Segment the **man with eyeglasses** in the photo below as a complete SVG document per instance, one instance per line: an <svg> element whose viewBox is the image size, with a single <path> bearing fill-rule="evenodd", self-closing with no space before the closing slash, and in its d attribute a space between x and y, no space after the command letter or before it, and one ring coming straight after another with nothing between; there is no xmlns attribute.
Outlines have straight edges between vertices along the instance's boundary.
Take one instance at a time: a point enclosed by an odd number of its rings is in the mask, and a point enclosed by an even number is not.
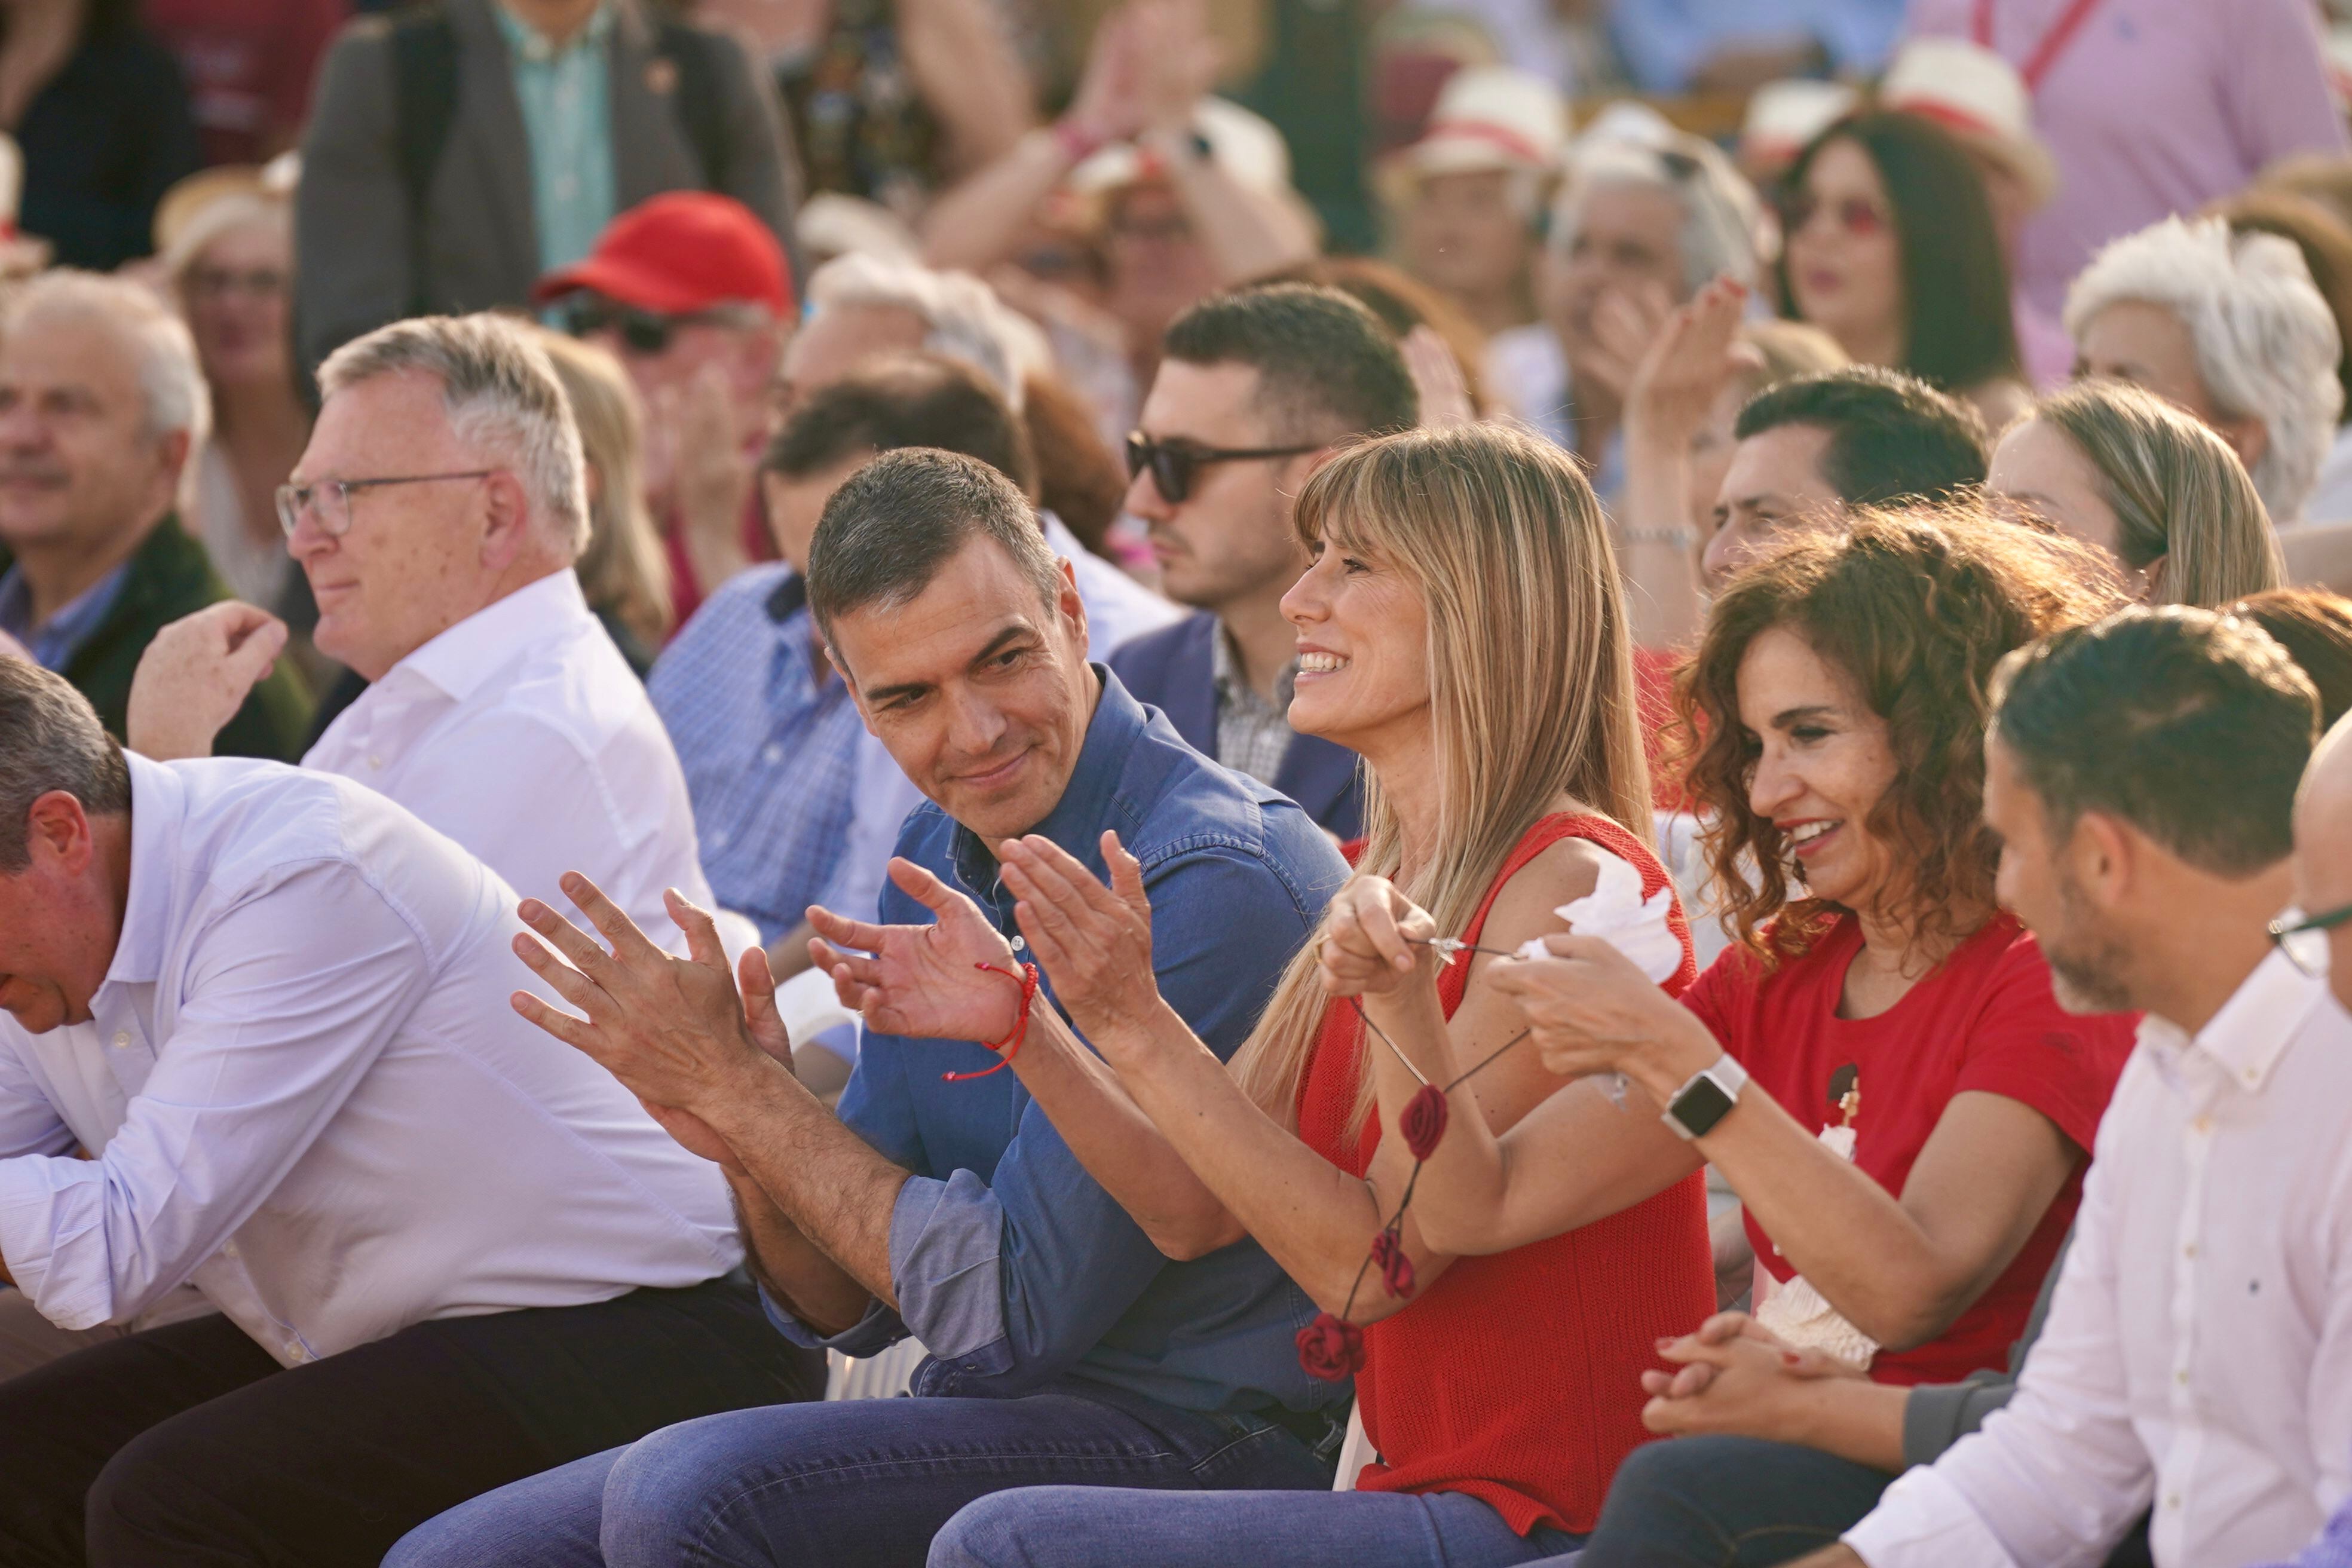
<svg viewBox="0 0 2352 1568"><path fill-rule="evenodd" d="M1359 833L1362 802L1356 756L1329 742L1291 732L1286 716L1297 665L1296 633L1283 615L1280 601L1308 563L1290 516L1297 491L1326 453L1349 437L1411 427L1419 418L1418 393L1392 337L1361 304L1333 289L1286 283L1216 295L1188 310L1169 331L1152 387L1128 445L1129 510L1147 521L1165 593L1202 613L1118 648L1109 663L1138 699L1159 708L1194 748L1285 793L1343 841Z"/></svg>
<svg viewBox="0 0 2352 1568"><path fill-rule="evenodd" d="M678 191L654 198L614 219L585 259L540 279L532 298L553 310L570 331L613 353L629 373L646 414L646 497L667 543L677 625L738 572L775 556L759 512L752 475L772 421L774 383L796 305L789 263L774 235L751 210L726 196Z"/></svg>
<svg viewBox="0 0 2352 1568"><path fill-rule="evenodd" d="M135 670L150 644L168 624L230 595L200 542L184 528L174 507L181 481L209 422L207 391L187 329L144 289L92 274L59 270L24 284L0 319L0 629L88 695L110 731L123 732ZM296 675L264 659L217 717L223 752L289 760L299 753L309 706Z"/></svg>
<svg viewBox="0 0 2352 1568"><path fill-rule="evenodd" d="M2301 1552L2352 1489L2352 1150L2344 1111L2352 1096L2352 1018L2336 994L2352 978L2326 962L2352 892L2352 755L2339 732L2308 772L2319 710L2310 681L2259 627L2201 609L2132 610L2013 654L1997 679L1984 816L2003 845L1997 895L2036 932L2063 1005L2079 1011L2144 1010L2141 1042L2103 1120L2074 1232L2043 1330L2007 1408L1938 1459L1895 1480L1874 1511L1802 1568L1967 1568L2097 1560L2153 1500L2149 1541L2158 1563L2246 1564ZM2275 918L2291 899L2319 913Z"/></svg>
<svg viewBox="0 0 2352 1568"><path fill-rule="evenodd" d="M320 607L316 646L371 682L302 758L305 766L353 778L398 802L488 865L523 895L552 899L564 871L587 867L650 930L679 941L661 901L666 888L708 900L688 793L676 752L643 688L586 604L572 567L588 536L582 448L551 364L520 325L482 314L399 322L343 347L320 368L326 397L308 449L277 498L280 521ZM157 761L207 754L215 728L283 639L283 626L254 606L229 603L165 630L142 665L128 710L131 747ZM749 921L726 917L730 948L754 939Z"/></svg>

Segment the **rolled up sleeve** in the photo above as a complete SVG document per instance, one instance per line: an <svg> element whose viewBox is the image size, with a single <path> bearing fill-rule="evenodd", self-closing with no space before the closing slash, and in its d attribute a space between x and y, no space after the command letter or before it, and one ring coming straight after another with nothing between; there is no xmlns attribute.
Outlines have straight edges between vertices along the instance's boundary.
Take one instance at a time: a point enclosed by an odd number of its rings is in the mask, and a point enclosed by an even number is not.
<svg viewBox="0 0 2352 1568"><path fill-rule="evenodd" d="M415 930L350 867L326 864L295 872L267 900L250 901L224 915L205 936L170 1037L156 1043L155 1065L98 1160L29 1154L0 1161L0 1252L19 1287L51 1322L72 1330L130 1319L181 1283L261 1206L335 1115L431 983L431 969ZM317 931L335 931L334 959L322 966ZM5 1073L0 1071L0 1102L15 1100Z"/></svg>

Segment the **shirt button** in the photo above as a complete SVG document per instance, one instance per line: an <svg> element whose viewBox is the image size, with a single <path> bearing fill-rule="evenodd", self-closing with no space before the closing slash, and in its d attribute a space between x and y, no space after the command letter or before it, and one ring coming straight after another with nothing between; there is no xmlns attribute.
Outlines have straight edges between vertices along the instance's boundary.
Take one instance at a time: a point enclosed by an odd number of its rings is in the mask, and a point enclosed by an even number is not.
<svg viewBox="0 0 2352 1568"><path fill-rule="evenodd" d="M2176 1370L2175 1378L2176 1384L2185 1387L2189 1382L2189 1373L2185 1369Z"/></svg>
<svg viewBox="0 0 2352 1568"><path fill-rule="evenodd" d="M2168 1496L2165 1500L2165 1506L2169 1510L2178 1510L2182 1507L2181 1496L2176 1492Z"/></svg>
<svg viewBox="0 0 2352 1568"><path fill-rule="evenodd" d="M2183 1254L2186 1258L2194 1259L2197 1255L2197 1246L2193 1241L2184 1245Z"/></svg>
<svg viewBox="0 0 2352 1568"><path fill-rule="evenodd" d="M785 752L780 742L770 742L762 751L762 759L771 764L782 763Z"/></svg>
<svg viewBox="0 0 2352 1568"><path fill-rule="evenodd" d="M224 1245L222 1251L222 1257L233 1260L239 1257L238 1247L235 1242L231 1241Z"/></svg>
<svg viewBox="0 0 2352 1568"><path fill-rule="evenodd" d="M304 1362L309 1359L306 1352L299 1342L289 1340L283 1346L284 1352L289 1359L298 1363Z"/></svg>
<svg viewBox="0 0 2352 1568"><path fill-rule="evenodd" d="M1015 952L1025 951L1025 939L1018 934L1012 938L1011 946Z"/></svg>
<svg viewBox="0 0 2352 1568"><path fill-rule="evenodd" d="M119 1049L127 1048L131 1042L131 1037L126 1031L119 1031L113 1036L111 1043L114 1048Z"/></svg>
<svg viewBox="0 0 2352 1568"><path fill-rule="evenodd" d="M381 754L371 752L367 760L369 764L372 768L380 769L384 765Z"/></svg>
<svg viewBox="0 0 2352 1568"><path fill-rule="evenodd" d="M2200 1115L2192 1124L2193 1131L2200 1136L2210 1135L2212 1130L2212 1121L2210 1115Z"/></svg>

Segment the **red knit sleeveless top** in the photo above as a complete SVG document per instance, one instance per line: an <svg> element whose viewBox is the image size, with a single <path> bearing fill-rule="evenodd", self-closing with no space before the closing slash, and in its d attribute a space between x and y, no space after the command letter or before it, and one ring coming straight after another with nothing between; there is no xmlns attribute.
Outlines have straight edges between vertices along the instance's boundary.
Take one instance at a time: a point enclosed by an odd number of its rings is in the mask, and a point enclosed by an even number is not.
<svg viewBox="0 0 2352 1568"><path fill-rule="evenodd" d="M1379 1461L1364 1468L1360 1490L1466 1493L1490 1504L1522 1536L1540 1524L1580 1534L1593 1529L1616 1467L1648 1434L1641 1423L1640 1371L1658 1365L1654 1340L1694 1331L1716 1305L1703 1181L1696 1173L1639 1205L1576 1230L1500 1255L1460 1258L1405 1309L1368 1327L1357 1394ZM1336 1001L1326 1013L1297 1102L1299 1136L1326 1158L1360 1177L1369 1166L1381 1132L1377 1110L1366 1122L1360 1143L1349 1131L1364 1053L1362 1026L1353 1010ZM1500 870L1463 937L1477 941L1495 899L1508 879L1550 845L1581 838L1636 867L1647 898L1669 881L1651 848L1611 819L1559 813L1531 826ZM1683 967L1663 988L1676 995L1696 978L1686 923L1677 903L1671 923L1685 947ZM1442 970L1437 984L1449 1018L1463 1000L1468 964ZM1653 1114L1637 1095L1624 1113Z"/></svg>

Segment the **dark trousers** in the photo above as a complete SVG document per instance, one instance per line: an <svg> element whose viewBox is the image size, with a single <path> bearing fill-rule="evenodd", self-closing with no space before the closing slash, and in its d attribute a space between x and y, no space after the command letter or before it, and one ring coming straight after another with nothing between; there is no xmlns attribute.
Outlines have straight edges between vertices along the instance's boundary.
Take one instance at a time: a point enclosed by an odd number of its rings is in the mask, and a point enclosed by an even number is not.
<svg viewBox="0 0 2352 1568"><path fill-rule="evenodd" d="M1873 1509L1895 1476L1801 1446L1739 1436L1705 1435L1650 1443L1636 1449L1617 1471L1599 1522L1575 1568L1770 1568L1833 1543ZM2109 1561L2109 1568L2137 1568L2147 1562L2145 1524L2137 1527Z"/></svg>
<svg viewBox="0 0 2352 1568"><path fill-rule="evenodd" d="M224 1316L195 1319L88 1349L0 1385L0 1561L15 1568L175 1568L195 1564L373 1568L408 1529L480 1493L684 1420L752 1405L822 1397L824 1358L786 1342L764 1318L754 1292L738 1275L682 1290L643 1289L590 1307L519 1310L429 1322L320 1361L286 1371Z"/></svg>

